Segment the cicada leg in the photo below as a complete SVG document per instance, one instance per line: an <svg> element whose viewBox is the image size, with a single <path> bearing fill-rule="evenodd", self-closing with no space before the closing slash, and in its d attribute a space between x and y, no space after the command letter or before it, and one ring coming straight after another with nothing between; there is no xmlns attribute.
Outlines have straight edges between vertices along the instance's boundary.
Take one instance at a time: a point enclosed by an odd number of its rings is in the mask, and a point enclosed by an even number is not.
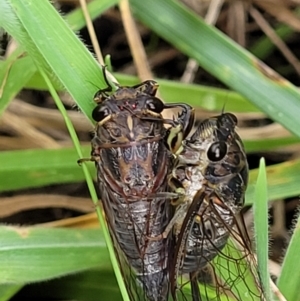
<svg viewBox="0 0 300 301"><path fill-rule="evenodd" d="M139 90L139 91L149 95L154 97L157 91L159 86L156 81L152 80L147 80L140 84L133 86L132 88Z"/></svg>
<svg viewBox="0 0 300 301"><path fill-rule="evenodd" d="M178 198L172 199L171 204L177 207L174 215L169 223L163 233L157 236L153 237L148 237L149 240L155 241L167 238L169 234L173 228L175 224L181 224L185 216L185 214L189 205L189 204L185 199L185 190L182 186L181 182L179 181L175 178L171 177L168 181L171 188L176 193L177 197Z"/></svg>
<svg viewBox="0 0 300 301"><path fill-rule="evenodd" d="M167 133L167 138L166 140L167 146L172 153L175 154L182 152L182 148L183 134L183 129L181 124L176 125L178 126L172 127L170 128Z"/></svg>
<svg viewBox="0 0 300 301"><path fill-rule="evenodd" d="M100 121L98 122L98 126L101 126L107 122L112 118L112 117L111 113L110 115L106 116Z"/></svg>
<svg viewBox="0 0 300 301"><path fill-rule="evenodd" d="M160 120L161 120L160 113L155 112L148 109L144 111L146 112L145 113L150 115L154 117L155 118L154 121L157 121L156 117L157 118ZM147 120L149 120L152 118L147 117ZM142 117L141 119L143 119Z"/></svg>
<svg viewBox="0 0 300 301"><path fill-rule="evenodd" d="M99 156L92 156L89 158L82 158L78 160L77 159L77 164L80 165L84 162L99 162L99 158L100 160Z"/></svg>
<svg viewBox="0 0 300 301"><path fill-rule="evenodd" d="M102 66L102 71L105 83L107 84L107 87L103 89L98 90L95 94L93 98L94 102L98 104L102 103L102 102L110 96L106 93L108 92L112 92L113 88L109 81L108 81L106 73L107 66Z"/></svg>
<svg viewBox="0 0 300 301"><path fill-rule="evenodd" d="M182 107L182 112L178 116L177 121L163 120L167 124L171 124L171 128L169 128L166 137L167 137L166 142L167 146L172 153L176 155L181 153L183 149L182 142L188 135L192 129L194 122L194 109L188 105L184 104L166 104L165 107L168 108Z"/></svg>
<svg viewBox="0 0 300 301"><path fill-rule="evenodd" d="M167 137L167 145L174 154L178 152L179 148L181 150L182 141L187 137L191 130L194 124L195 113L194 112L194 108L186 104L181 103L167 104L164 103L160 100L156 98L153 98L153 105L157 110L146 109L145 112L146 114L151 115L146 117L139 117L143 120L159 122L163 122L165 124L171 125L171 127L168 131ZM178 115L178 119L162 119L160 113L165 109L172 109L175 108L181 108L182 110ZM154 100L158 102L154 105Z"/></svg>
<svg viewBox="0 0 300 301"><path fill-rule="evenodd" d="M165 104L165 109L167 109L178 108L178 107L182 108L182 110L178 115L178 119L177 123L181 124L182 128L183 138L182 140L186 138L192 129L194 124L195 114L195 110L190 105L182 103L167 103L169 104Z"/></svg>
<svg viewBox="0 0 300 301"><path fill-rule="evenodd" d="M186 213L186 211L189 205L186 201L178 206L175 213L173 217L162 234L159 235L154 237L148 237L149 240L154 241L160 240L162 239L166 239L173 228L176 224L180 224L182 223Z"/></svg>

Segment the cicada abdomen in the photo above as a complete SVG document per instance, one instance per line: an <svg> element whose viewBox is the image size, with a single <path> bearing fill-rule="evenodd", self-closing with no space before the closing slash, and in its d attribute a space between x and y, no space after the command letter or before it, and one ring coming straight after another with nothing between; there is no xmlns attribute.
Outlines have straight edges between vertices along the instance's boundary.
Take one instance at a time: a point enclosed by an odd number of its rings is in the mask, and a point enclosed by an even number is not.
<svg viewBox="0 0 300 301"><path fill-rule="evenodd" d="M170 200L175 194L168 192L167 178L171 171L172 165L172 156L164 142L166 133L164 123L171 123L175 121L165 121L160 113L167 107L173 107L173 105L166 105L160 100L154 96L158 85L153 81L148 81L133 87L119 87L115 93L110 96L101 90L94 96L99 105L93 110L93 118L98 122L92 142L92 156L96 164L99 189L108 225L128 292L132 300L147 300L160 301L167 300L169 291L169 281L168 268L171 237L158 241L149 240L149 237L160 235L172 218Z"/></svg>
<svg viewBox="0 0 300 301"><path fill-rule="evenodd" d="M233 114L224 113L219 116L207 119L201 123L194 133L187 140L183 141L181 152L177 156L177 165L172 174L186 192L177 208L175 215L180 217L172 221L176 235L176 246L173 267L170 273L171 289L174 299L181 298L185 300L263 300L263 294L261 288L255 260L250 248L248 236L242 225L237 221L237 217L244 203L244 197L248 180L248 166L246 156L242 142L236 131L237 119ZM191 293L186 292L185 287L189 282ZM209 276L206 280L204 275Z"/></svg>

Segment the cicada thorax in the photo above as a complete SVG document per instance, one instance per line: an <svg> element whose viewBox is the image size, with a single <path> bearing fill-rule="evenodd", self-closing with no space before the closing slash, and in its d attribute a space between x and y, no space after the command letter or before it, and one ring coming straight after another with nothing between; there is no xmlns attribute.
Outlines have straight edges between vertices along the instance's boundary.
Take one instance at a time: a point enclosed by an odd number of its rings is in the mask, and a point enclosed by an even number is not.
<svg viewBox="0 0 300 301"><path fill-rule="evenodd" d="M153 80L134 87L121 87L112 95L108 97L101 96L101 100L92 115L98 122L92 142L92 156L96 162L99 187L100 194L109 228L115 247L128 292L132 300L166 300L168 293L168 261L170 250L170 237L162 241L152 241L147 238L158 235L165 229L171 218L171 205L168 199L168 191L167 178L171 170L171 155L164 142L166 131L161 113L164 104L155 96Z"/></svg>

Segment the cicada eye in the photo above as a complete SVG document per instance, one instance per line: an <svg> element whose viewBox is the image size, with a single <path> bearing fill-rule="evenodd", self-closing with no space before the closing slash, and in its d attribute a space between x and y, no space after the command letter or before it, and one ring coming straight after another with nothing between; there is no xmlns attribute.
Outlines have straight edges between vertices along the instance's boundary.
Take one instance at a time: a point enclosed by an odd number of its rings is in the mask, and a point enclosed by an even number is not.
<svg viewBox="0 0 300 301"><path fill-rule="evenodd" d="M232 120L235 125L237 125L238 121L236 116L234 114L230 113L226 113L227 116Z"/></svg>
<svg viewBox="0 0 300 301"><path fill-rule="evenodd" d="M230 113L225 113L221 115L220 115L218 119L219 123L219 126L224 128L227 129L233 130L235 126L236 126L238 122L237 118L234 114Z"/></svg>
<svg viewBox="0 0 300 301"><path fill-rule="evenodd" d="M92 117L95 121L99 122L103 120L106 117L110 115L110 113L108 109L106 108L100 107L102 106L98 106L93 110L92 115Z"/></svg>
<svg viewBox="0 0 300 301"><path fill-rule="evenodd" d="M164 110L165 106L163 102L159 99L155 97L148 99L146 103L147 104L147 108L151 111L155 112L156 113L160 113Z"/></svg>
<svg viewBox="0 0 300 301"><path fill-rule="evenodd" d="M225 142L221 141L220 142L216 142L211 145L208 150L207 155L207 156L209 160L214 162L219 161L223 159L227 153L227 146Z"/></svg>

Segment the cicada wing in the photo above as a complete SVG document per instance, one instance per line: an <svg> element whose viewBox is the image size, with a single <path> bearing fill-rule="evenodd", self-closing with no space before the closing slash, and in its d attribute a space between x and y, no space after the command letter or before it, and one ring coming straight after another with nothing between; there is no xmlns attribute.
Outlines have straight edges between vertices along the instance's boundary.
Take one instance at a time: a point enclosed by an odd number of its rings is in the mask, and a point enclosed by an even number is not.
<svg viewBox="0 0 300 301"><path fill-rule="evenodd" d="M206 193L202 192L194 200L188 211L177 240L177 247L175 251L173 269L170 274L171 280L171 290L174 300L186 300L233 301L260 301L265 300L258 272L256 259L251 249L244 224L239 222L229 208L222 215L213 202L206 202ZM213 234L208 227L207 223L211 218L212 222L211 227L218 231ZM200 209L205 205L205 211ZM202 212L202 216L198 216L199 212Z"/></svg>
<svg viewBox="0 0 300 301"><path fill-rule="evenodd" d="M258 267L256 258L252 251L249 237L242 221L243 217L239 214L239 220L233 215L233 224L231 228L227 227L229 238L224 248L218 252L218 254L213 261L208 264L213 278L212 284L207 285L210 287L215 288L217 295L213 300L233 300L260 301L265 300L263 290L258 271ZM223 217L219 216L220 220ZM224 297L222 299L218 296ZM213 241L211 245L213 246Z"/></svg>
<svg viewBox="0 0 300 301"><path fill-rule="evenodd" d="M115 224L114 217L110 208L109 204L118 201L112 197L110 193L106 189L108 188L101 182L99 183L101 195L101 199L103 206L106 220L108 228L112 241L115 253L124 282L129 296L131 300L135 301L140 300L147 300L143 295L143 291L141 287L137 284L137 276L134 270L129 263L116 236L114 224Z"/></svg>
<svg viewBox="0 0 300 301"><path fill-rule="evenodd" d="M169 288L167 263L170 250L170 238L163 241L149 241L149 236L156 235L162 231L169 220L170 212L168 213L170 201L166 200L161 197L156 198L146 201L138 201L134 202L123 199L117 199L116 194L103 184L99 185L102 190L101 196L107 222L109 231L113 242L116 256L118 260L120 269L129 295L132 301L167 301ZM149 233L150 224L158 226L157 233ZM143 213L143 218L149 219L149 223L141 222L141 213Z"/></svg>

